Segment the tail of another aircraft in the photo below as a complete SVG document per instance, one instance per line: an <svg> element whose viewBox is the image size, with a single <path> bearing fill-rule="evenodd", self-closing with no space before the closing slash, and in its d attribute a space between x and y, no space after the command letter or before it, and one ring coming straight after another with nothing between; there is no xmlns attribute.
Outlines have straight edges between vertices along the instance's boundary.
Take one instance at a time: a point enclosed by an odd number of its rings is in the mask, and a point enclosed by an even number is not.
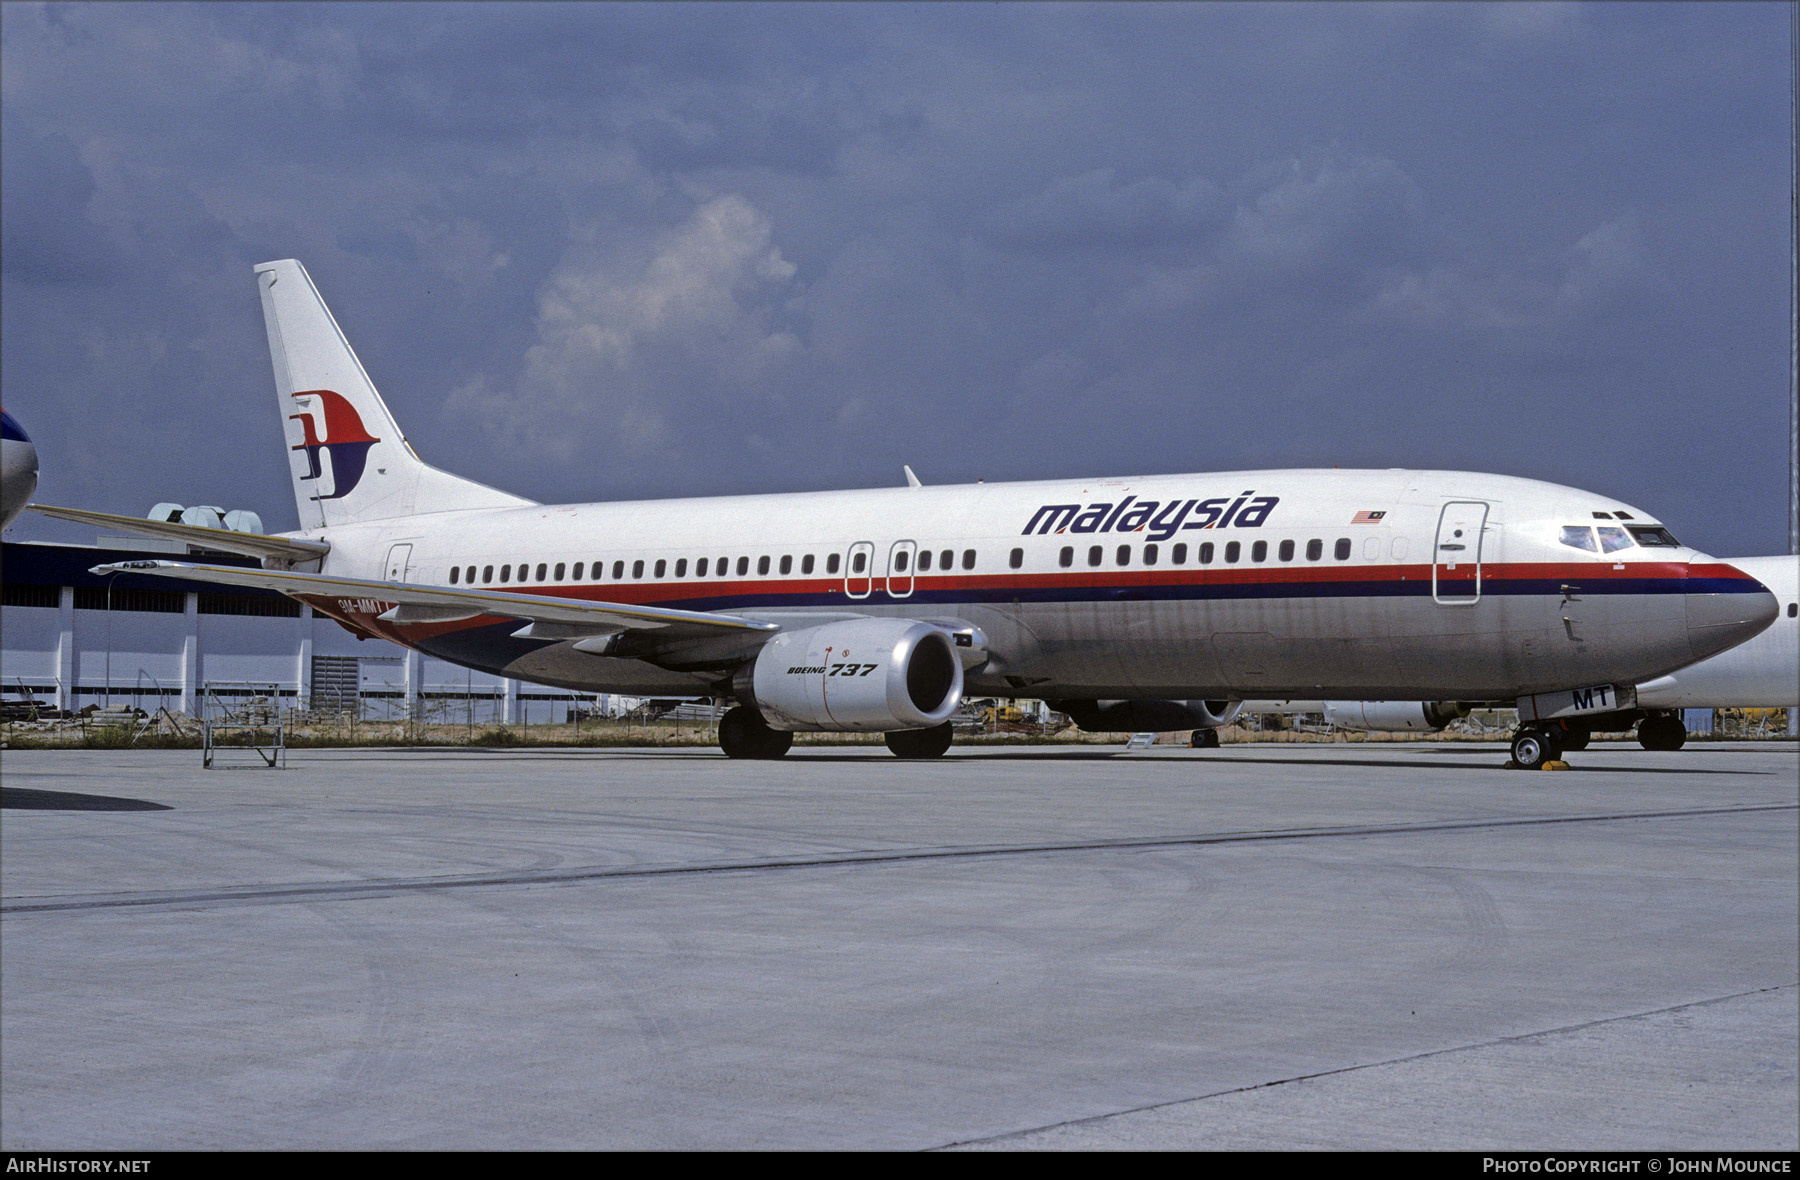
<svg viewBox="0 0 1800 1180"><path fill-rule="evenodd" d="M425 464L412 450L301 264L290 259L256 265L277 391L289 449L290 466L302 527L307 529L439 511L531 505L531 501L458 477Z"/></svg>

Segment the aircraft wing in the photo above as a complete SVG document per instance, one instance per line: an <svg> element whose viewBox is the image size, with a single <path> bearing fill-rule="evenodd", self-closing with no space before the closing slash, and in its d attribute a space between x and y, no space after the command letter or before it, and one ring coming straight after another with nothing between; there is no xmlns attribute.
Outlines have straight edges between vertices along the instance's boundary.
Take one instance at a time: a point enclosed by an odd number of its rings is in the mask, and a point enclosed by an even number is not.
<svg viewBox="0 0 1800 1180"><path fill-rule="evenodd" d="M645 631L672 638L774 633L781 624L727 615L652 606L624 604L514 592L430 586L285 571L250 569L153 559L96 566L91 572L101 575L126 572L214 582L274 590L299 599L346 600L343 608L365 611L372 605L387 605L377 620L392 623L446 623L486 616L524 620L529 626L517 634L528 638L573 639Z"/></svg>
<svg viewBox="0 0 1800 1180"><path fill-rule="evenodd" d="M329 543L161 521L94 511L33 504L31 510L50 517L155 538L178 541L220 551L292 563L318 560L330 551Z"/></svg>

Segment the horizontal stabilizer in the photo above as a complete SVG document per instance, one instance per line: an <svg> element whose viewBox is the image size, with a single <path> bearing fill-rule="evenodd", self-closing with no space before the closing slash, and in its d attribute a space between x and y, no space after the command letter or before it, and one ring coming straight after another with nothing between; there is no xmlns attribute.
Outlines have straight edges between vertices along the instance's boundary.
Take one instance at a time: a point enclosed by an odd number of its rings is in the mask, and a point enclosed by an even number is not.
<svg viewBox="0 0 1800 1180"><path fill-rule="evenodd" d="M756 633L779 631L779 624L712 613L509 592L431 586L280 571L248 569L169 561L138 561L96 566L92 572L100 575L123 572L163 576L275 590L296 598L350 599L385 604L393 608L391 621L444 621L485 616L572 625L583 634L602 634L610 631L667 629L691 634Z"/></svg>
<svg viewBox="0 0 1800 1180"><path fill-rule="evenodd" d="M53 518L99 527L115 529L125 533L186 543L210 549L292 564L318 560L331 551L329 543L154 520L117 514L41 505L30 505L31 510Z"/></svg>

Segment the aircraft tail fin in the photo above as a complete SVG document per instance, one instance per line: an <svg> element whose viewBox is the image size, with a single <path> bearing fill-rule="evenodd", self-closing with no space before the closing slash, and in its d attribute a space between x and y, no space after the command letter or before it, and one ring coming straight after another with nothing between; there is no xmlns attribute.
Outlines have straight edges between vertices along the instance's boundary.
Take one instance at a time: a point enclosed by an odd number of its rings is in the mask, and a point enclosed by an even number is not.
<svg viewBox="0 0 1800 1180"><path fill-rule="evenodd" d="M292 259L262 263L256 266L277 392L289 450L290 470L303 529L431 512L494 507L530 506L533 502L439 470L423 462L411 448L301 263Z"/></svg>

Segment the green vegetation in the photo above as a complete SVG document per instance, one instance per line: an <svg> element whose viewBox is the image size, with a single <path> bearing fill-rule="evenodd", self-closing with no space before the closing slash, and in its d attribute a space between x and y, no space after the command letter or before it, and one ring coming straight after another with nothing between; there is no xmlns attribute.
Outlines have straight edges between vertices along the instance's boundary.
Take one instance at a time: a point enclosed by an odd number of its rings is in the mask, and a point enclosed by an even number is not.
<svg viewBox="0 0 1800 1180"><path fill-rule="evenodd" d="M328 723L305 717L286 725L285 739L288 749L446 747L479 749L715 747L717 737L710 723L693 721L589 720L577 724L485 725L337 719ZM0 725L0 745L13 749L201 749L201 727L191 719L159 715L134 721L7 722ZM1293 729L1255 730L1234 724L1220 731L1221 743L1349 743L1494 742L1504 740L1507 726L1489 726L1478 732L1448 731L1436 734L1321 732ZM957 732L956 746L1125 745L1129 733L1088 733L1069 728L1053 734ZM218 730L214 740L220 749L270 744L273 735L267 725ZM797 746L881 746L880 734L814 734L795 735ZM1781 732L1728 723L1725 718L1712 735L1692 735L1689 742L1786 737ZM1157 747L1187 746L1187 733L1160 734ZM1630 733L1595 735L1595 742L1636 741Z"/></svg>

